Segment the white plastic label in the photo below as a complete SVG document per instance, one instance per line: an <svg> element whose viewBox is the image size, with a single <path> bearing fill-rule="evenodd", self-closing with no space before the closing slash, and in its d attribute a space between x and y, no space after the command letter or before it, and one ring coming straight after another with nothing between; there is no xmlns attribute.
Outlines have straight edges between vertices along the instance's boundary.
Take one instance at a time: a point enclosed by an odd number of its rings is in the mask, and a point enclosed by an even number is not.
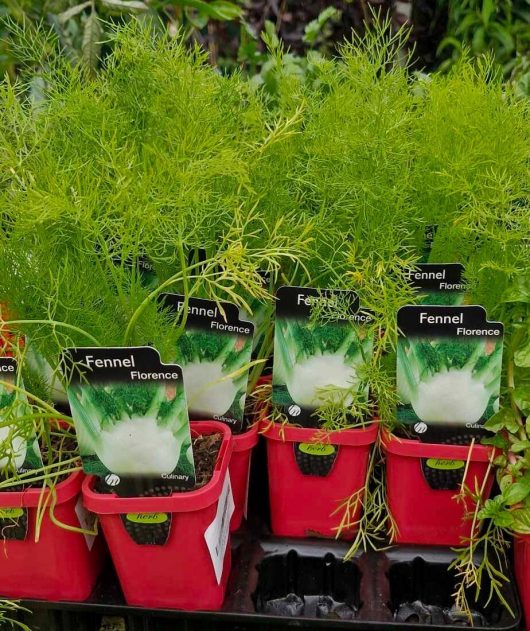
<svg viewBox="0 0 530 631"><path fill-rule="evenodd" d="M80 497L75 507L75 511L79 520L80 526L83 530L94 531L96 519L96 516L85 508ZM88 549L91 550L94 544L96 536L85 532L83 533Z"/></svg>
<svg viewBox="0 0 530 631"><path fill-rule="evenodd" d="M204 535L207 546L209 550L218 584L220 584L223 571L225 553L229 538L229 528L232 515L235 507L232 492L229 474L227 472L224 482L218 504L215 518L205 531Z"/></svg>
<svg viewBox="0 0 530 631"><path fill-rule="evenodd" d="M252 463L251 459L252 453L249 457L249 462L247 474L246 490L244 510L244 517L246 521L248 514L248 505L249 495L250 481L251 467Z"/></svg>

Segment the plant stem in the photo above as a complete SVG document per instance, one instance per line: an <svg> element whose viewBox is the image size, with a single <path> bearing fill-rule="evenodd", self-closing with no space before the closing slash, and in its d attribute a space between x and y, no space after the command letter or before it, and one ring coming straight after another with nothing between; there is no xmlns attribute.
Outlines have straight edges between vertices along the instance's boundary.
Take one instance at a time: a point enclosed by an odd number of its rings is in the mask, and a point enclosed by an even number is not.
<svg viewBox="0 0 530 631"><path fill-rule="evenodd" d="M139 305L131 317L127 326L123 339L123 346L128 346L135 326L142 313L155 298L166 289L179 281L183 281L186 274L193 270L204 266L206 262L199 262L184 268L183 269L169 278L149 293L149 294Z"/></svg>
<svg viewBox="0 0 530 631"><path fill-rule="evenodd" d="M93 336L79 327L63 322L52 320L37 319L31 320L8 320L3 322L3 324L20 324L24 325L29 324L45 324L50 325L54 328L56 327L60 327L74 331L84 336L91 341L97 346L101 346L101 343Z"/></svg>
<svg viewBox="0 0 530 631"><path fill-rule="evenodd" d="M73 424L73 419L66 415L61 414L57 410L41 399L35 395L18 386L17 386L10 382L0 379L0 385L7 387L14 391L19 392L25 395L33 401L34 401L48 411L52 419L63 419L67 421L71 424Z"/></svg>

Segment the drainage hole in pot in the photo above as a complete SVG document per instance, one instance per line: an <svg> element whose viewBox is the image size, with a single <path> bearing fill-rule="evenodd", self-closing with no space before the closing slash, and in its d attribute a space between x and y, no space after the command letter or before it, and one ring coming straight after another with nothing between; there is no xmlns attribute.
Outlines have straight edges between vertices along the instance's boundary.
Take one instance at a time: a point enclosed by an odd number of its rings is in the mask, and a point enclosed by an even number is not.
<svg viewBox="0 0 530 631"><path fill-rule="evenodd" d="M253 597L255 608L258 613L288 617L298 617L349 620L356 618L361 606L360 597L360 588L361 572L354 562L345 562L329 553L322 557L302 555L295 550L291 550L285 554L278 554L267 557L257 566L258 574L258 584Z"/></svg>
<svg viewBox="0 0 530 631"><path fill-rule="evenodd" d="M500 620L503 610L499 601L487 603L489 585L483 585L482 596L476 602L472 591L468 595L471 617L457 608L453 597L456 587L456 577L448 564L428 562L419 556L409 561L396 563L391 566L388 573L390 588L390 600L388 604L396 622L409 624L458 626L467 627L490 627Z"/></svg>

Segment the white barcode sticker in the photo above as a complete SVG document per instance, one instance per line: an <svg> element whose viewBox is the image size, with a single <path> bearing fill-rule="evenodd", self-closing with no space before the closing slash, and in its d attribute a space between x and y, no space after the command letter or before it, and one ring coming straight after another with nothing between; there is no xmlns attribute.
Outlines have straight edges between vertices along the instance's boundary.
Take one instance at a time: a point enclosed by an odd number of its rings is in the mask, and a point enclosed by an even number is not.
<svg viewBox="0 0 530 631"><path fill-rule="evenodd" d="M75 511L79 520L80 526L83 530L90 531L95 531L96 515L88 511L84 506L80 497L75 507ZM91 550L94 544L96 536L87 532L83 533L88 549Z"/></svg>
<svg viewBox="0 0 530 631"><path fill-rule="evenodd" d="M226 549L229 539L229 528L232 515L235 507L232 492L229 474L227 472L224 482L221 494L219 499L215 518L205 531L204 535L207 546L209 550L218 584L220 584L222 576Z"/></svg>

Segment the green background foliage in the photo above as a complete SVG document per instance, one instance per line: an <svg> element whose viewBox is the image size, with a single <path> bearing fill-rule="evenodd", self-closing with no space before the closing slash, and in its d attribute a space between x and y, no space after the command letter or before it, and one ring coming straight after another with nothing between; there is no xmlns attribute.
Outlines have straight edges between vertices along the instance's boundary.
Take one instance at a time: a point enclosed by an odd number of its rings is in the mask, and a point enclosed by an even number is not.
<svg viewBox="0 0 530 631"><path fill-rule="evenodd" d="M173 35L180 29L190 43L198 43L208 51L210 62L225 72L241 69L274 92L275 58L266 47L282 42L288 52L283 61L283 70L295 77L311 76L313 55L331 57L345 39L350 39L352 32L362 34L374 21L390 18L396 30L405 23L411 31L408 47L414 49L413 62L417 70L447 70L467 51L476 56L492 54L505 79L514 82L522 94L530 94L530 61L528 57L530 41L530 7L527 0L410 0L396 5L389 0L312 0L308 2L290 0L274 3L261 0L4 0L0 4L0 18L8 17L19 24L45 22L59 38L65 55L73 62L81 61L92 73L97 70L100 58L108 54L110 46L109 27L132 20L151 23L156 31L167 30ZM15 60L17 41L5 28L0 27L0 73L16 74L18 69ZM33 88L38 96L38 82Z"/></svg>

